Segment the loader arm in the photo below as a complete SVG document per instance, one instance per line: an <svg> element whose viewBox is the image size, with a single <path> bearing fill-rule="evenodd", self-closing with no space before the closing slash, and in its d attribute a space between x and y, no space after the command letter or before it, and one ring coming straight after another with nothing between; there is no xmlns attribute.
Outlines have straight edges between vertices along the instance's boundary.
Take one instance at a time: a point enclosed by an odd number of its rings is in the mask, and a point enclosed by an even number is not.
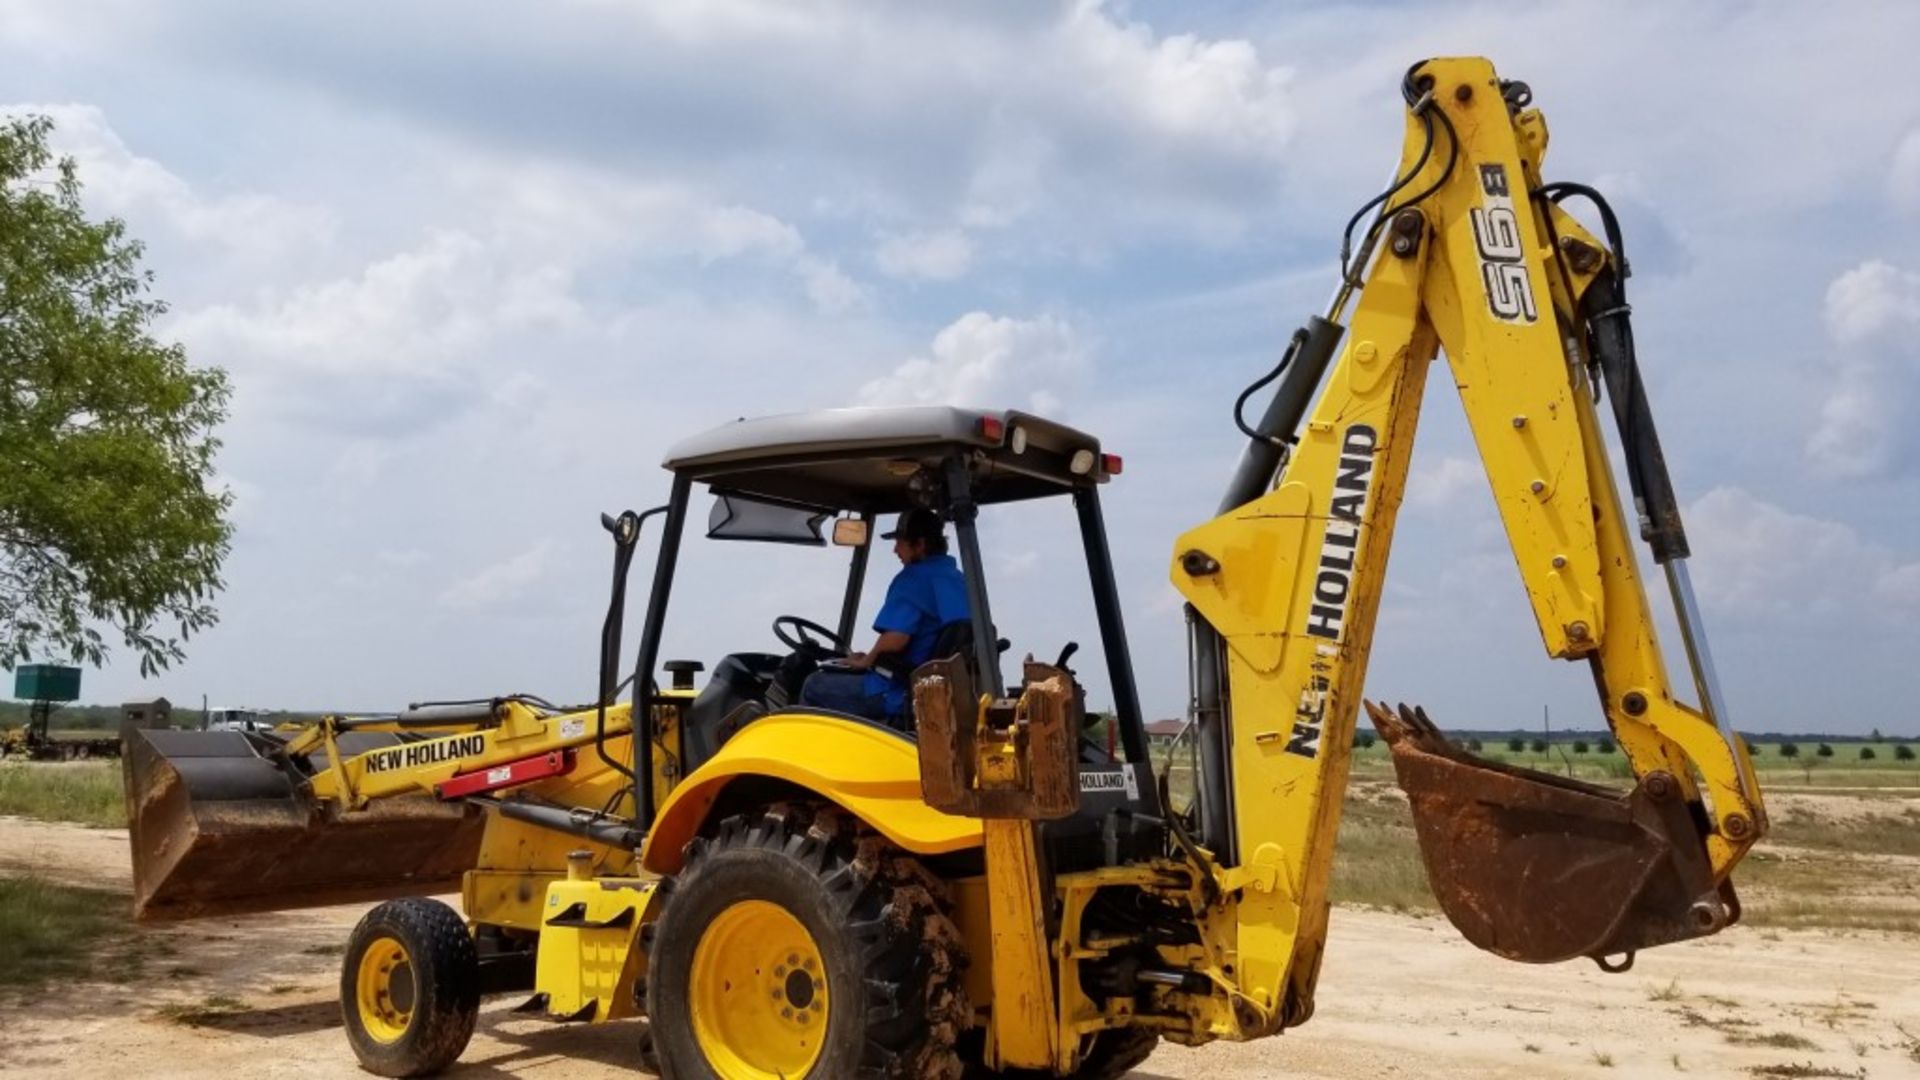
<svg viewBox="0 0 1920 1080"><path fill-rule="evenodd" d="M481 862L480 851L489 811L543 833L566 834L610 850L638 848L625 774L596 751L597 745L621 765L631 758L630 711L624 703L607 709L602 737L595 711L550 712L507 698L453 709L430 707L375 721L328 717L281 741L232 733L130 731L125 762L136 915L144 919L181 919L412 895L453 887Z"/></svg>
<svg viewBox="0 0 1920 1080"><path fill-rule="evenodd" d="M1376 714L1412 800L1435 895L1474 943L1519 960L1597 958L1716 930L1738 917L1727 875L1767 827L1746 749L1728 726L1684 568L1686 543L1623 327L1622 261L1548 197L1539 180L1548 131L1523 85L1502 82L1484 59L1444 59L1419 64L1407 75L1407 133L1395 191L1386 201L1328 315L1297 337L1292 364L1243 463L1244 500L1177 540L1170 576L1196 612L1196 692L1202 740L1201 821L1221 881L1233 887L1234 982L1252 1009L1235 1022L1243 1037L1305 1020L1327 931L1328 884L1365 672L1430 362L1445 352L1548 656L1590 663L1604 713L1641 782L1629 796L1488 766L1453 747L1418 713ZM1666 670L1595 406L1589 363L1607 372L1643 530L1675 591L1701 706L1681 704Z"/></svg>

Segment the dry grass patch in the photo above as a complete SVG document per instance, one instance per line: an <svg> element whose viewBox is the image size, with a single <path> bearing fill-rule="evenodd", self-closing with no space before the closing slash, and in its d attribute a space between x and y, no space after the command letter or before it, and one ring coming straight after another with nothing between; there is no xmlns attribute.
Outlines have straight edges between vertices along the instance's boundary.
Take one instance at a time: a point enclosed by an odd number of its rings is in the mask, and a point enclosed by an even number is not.
<svg viewBox="0 0 1920 1080"><path fill-rule="evenodd" d="M1365 906L1400 912L1431 912L1439 908L1428 883L1406 801L1395 788L1377 784L1357 784L1350 791L1343 812L1330 887L1332 899L1337 903Z"/></svg>
<svg viewBox="0 0 1920 1080"><path fill-rule="evenodd" d="M215 993L196 1003L172 1003L163 1005L156 1009L156 1014L165 1020L188 1026L204 1026L243 1011L247 1008L245 1002L229 995Z"/></svg>
<svg viewBox="0 0 1920 1080"><path fill-rule="evenodd" d="M1670 981L1665 987L1656 987L1650 986L1648 992L1648 1000L1656 1002L1670 1002L1679 1000L1682 996L1677 978Z"/></svg>
<svg viewBox="0 0 1920 1080"><path fill-rule="evenodd" d="M1757 1034L1742 1032L1730 1032L1725 1035L1730 1043L1741 1046L1761 1046L1780 1049L1818 1051L1822 1048L1808 1039L1792 1032L1775 1032L1764 1034Z"/></svg>

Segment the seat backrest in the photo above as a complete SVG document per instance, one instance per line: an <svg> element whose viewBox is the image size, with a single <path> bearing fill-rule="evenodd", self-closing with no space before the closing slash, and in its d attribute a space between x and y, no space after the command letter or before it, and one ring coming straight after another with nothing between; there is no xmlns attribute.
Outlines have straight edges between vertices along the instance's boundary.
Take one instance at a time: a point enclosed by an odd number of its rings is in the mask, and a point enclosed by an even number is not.
<svg viewBox="0 0 1920 1080"><path fill-rule="evenodd" d="M972 622L969 618L945 623L936 634L930 654L929 659L938 659L957 654L964 656L972 664L975 638Z"/></svg>
<svg viewBox="0 0 1920 1080"><path fill-rule="evenodd" d="M962 619L943 624L936 633L928 659L937 660L958 654L964 658L970 670L976 666L973 653L974 635L971 620ZM874 664L874 670L902 686L910 688L913 670L905 664L905 658L888 654Z"/></svg>

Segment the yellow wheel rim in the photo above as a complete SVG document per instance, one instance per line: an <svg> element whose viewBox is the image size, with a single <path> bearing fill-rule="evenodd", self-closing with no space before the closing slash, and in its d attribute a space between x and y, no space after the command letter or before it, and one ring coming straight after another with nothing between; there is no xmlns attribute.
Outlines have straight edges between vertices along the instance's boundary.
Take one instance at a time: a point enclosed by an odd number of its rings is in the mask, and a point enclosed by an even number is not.
<svg viewBox="0 0 1920 1080"><path fill-rule="evenodd" d="M361 956L356 977L356 1011L368 1035L380 1043L393 1043L404 1035L411 1020L417 994L413 971L406 949L398 940L383 936L371 943Z"/></svg>
<svg viewBox="0 0 1920 1080"><path fill-rule="evenodd" d="M785 909L767 901L745 900L726 907L701 935L692 960L689 996L694 1034L708 1062L724 1080L790 1080L804 1076L819 1058L828 1023L827 985L819 949L802 923Z"/></svg>

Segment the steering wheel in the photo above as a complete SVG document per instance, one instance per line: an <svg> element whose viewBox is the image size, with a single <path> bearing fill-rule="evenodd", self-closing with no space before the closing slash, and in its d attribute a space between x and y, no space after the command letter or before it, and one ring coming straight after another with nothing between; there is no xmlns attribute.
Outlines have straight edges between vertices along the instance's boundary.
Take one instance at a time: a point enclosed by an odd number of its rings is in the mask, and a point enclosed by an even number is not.
<svg viewBox="0 0 1920 1080"><path fill-rule="evenodd" d="M794 652L816 660L843 657L847 654L845 644L835 632L813 621L792 615L781 615L772 622L772 631L776 638ZM816 640L815 634L825 641Z"/></svg>

